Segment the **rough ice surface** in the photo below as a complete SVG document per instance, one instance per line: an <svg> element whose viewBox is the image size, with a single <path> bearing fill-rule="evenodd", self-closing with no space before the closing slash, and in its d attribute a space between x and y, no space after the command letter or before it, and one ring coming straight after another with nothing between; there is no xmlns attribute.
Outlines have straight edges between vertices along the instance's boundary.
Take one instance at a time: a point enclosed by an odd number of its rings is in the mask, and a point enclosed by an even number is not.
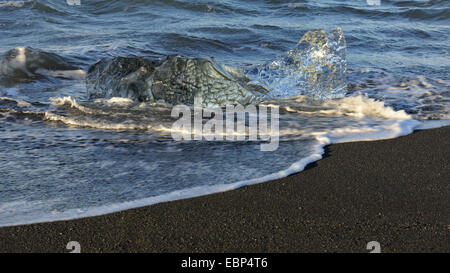
<svg viewBox="0 0 450 273"><path fill-rule="evenodd" d="M260 102L264 94L259 92L256 87L247 86L244 81L232 75L222 66L215 63L212 59L200 58L187 58L179 56L169 56L162 62L155 62L135 57L131 58L118 57L111 59L104 59L91 67L88 72L87 81L88 98L104 98L121 97L146 101L164 102L172 104L180 104L193 105L196 98L201 100L203 106L225 106L229 104L248 104Z"/></svg>
<svg viewBox="0 0 450 273"><path fill-rule="evenodd" d="M341 28L337 28L328 34L323 29L308 31L300 40L295 48L286 52L281 56L273 60L262 65L253 67L247 71L246 75L254 84L263 86L270 90L268 95L274 98L304 95L317 99L324 99L344 97L347 90L345 74L346 72L346 42Z"/></svg>

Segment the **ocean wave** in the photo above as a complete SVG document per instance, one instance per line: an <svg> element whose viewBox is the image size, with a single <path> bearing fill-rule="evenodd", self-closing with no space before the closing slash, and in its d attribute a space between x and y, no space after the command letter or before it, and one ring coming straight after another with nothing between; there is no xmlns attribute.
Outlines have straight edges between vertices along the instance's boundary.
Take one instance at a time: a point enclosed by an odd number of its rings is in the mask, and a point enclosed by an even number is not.
<svg viewBox="0 0 450 273"><path fill-rule="evenodd" d="M97 99L93 102L79 102L75 99L70 97L61 97L59 98L51 98L51 105L56 108L47 110L43 119L52 122L59 122L68 126L85 127L106 130L119 130L124 131L143 130L166 135L174 132L172 126L176 120L171 117L172 106L164 103L154 103L136 102L126 98ZM260 105L267 107L280 107L280 124L279 137L283 140L294 139L323 132L333 127L321 128L321 123L325 117L329 123L332 119L341 122L337 127L348 128L362 127L365 123L374 125L373 120L407 120L412 118L404 110L396 111L391 107L387 106L383 102L363 96L357 96L325 101L320 104L304 96L278 101L269 101ZM244 136L249 138L249 131L246 123ZM197 134L194 127L191 132L181 132L185 134ZM205 118L200 121L204 124L210 120ZM226 131L221 136L227 137ZM234 137L236 132L231 132ZM209 108L204 108L205 112Z"/></svg>
<svg viewBox="0 0 450 273"><path fill-rule="evenodd" d="M405 6L394 6L388 7L389 3L383 3L382 5L369 7L368 5L359 6L346 4L336 5L330 5L319 7L322 12L338 12L355 16L363 16L368 19L377 19L398 18L399 16L408 19L413 19L419 21L425 20L426 21L432 20L439 21L448 19L450 9L447 5L442 7L438 5L434 6ZM315 5L311 5L313 9L316 9Z"/></svg>
<svg viewBox="0 0 450 273"><path fill-rule="evenodd" d="M15 145L27 147L27 157L45 147L47 152L55 156L40 162L32 174L38 176L48 176L47 191L49 198L35 203L24 201L3 202L0 208L0 225L5 226L88 217L158 203L235 189L240 187L277 179L303 170L307 164L321 159L326 145L351 141L363 141L392 138L411 133L421 123L412 119L403 111L395 111L381 102L364 96L349 97L319 103L304 96L279 101L265 102L264 106L273 106L274 102L280 107L280 151L269 155L273 160L285 158L279 166L269 162L263 171L256 167L269 159L246 142L187 142L176 143L166 135L171 133L170 105L153 103L138 103L125 98L100 99L93 101L79 101L70 97L52 98L45 113L27 110L30 105L26 102L11 98L4 98L0 101L21 104L25 109L0 109L0 120L3 113L23 119L33 117L48 122L59 122L65 126L86 127L97 130L83 131L83 137L78 140L80 134L75 131L48 128L39 126L30 139L15 140L23 138L23 134L14 129L8 133L8 141L14 141ZM58 182L66 171L76 176L76 191L83 192L78 199L73 199L73 191L68 192L64 189L66 182ZM225 181L198 185L198 177L209 176L206 182L216 179L210 173L212 168L217 176L218 168L210 164L220 164L227 174L218 173ZM245 160L246 175L240 174L238 178L230 168L240 169L232 163L236 152L240 161ZM104 199L111 188L118 186L118 197ZM109 134L105 137L98 130L120 130L120 134ZM71 147L71 152L62 159L59 150ZM60 175L46 174L54 166L58 166ZM172 171L178 173L183 182L173 181ZM81 161L80 153L89 153L89 161ZM95 183L95 189L90 189L91 181L100 179L103 183ZM71 171L72 167L81 170L76 175ZM94 171L98 174L100 168L102 175L86 174ZM13 157L20 157L22 153L18 152ZM71 164L60 163L68 159ZM157 132L167 136L163 139ZM17 173L9 178L15 180ZM24 169L28 176L31 170ZM122 185L121 180L129 181ZM135 132L145 130L144 134ZM258 160L252 159L257 154ZM8 128L8 123L2 123Z"/></svg>
<svg viewBox="0 0 450 273"><path fill-rule="evenodd" d="M144 198L134 198L130 200L121 202L112 201L108 204L100 205L87 206L80 203L74 207L67 209L54 209L61 204L74 202L72 200L62 197L44 202L40 202L35 205L31 206L29 202L16 203L5 203L0 208L0 212L3 216L0 220L0 226L9 226L34 223L43 221L47 222L60 220L73 219L98 215L169 201L199 196L214 193L236 189L245 186L278 179L303 170L307 164L321 159L324 152L324 146L334 143L392 138L411 133L414 128L418 126L418 122L413 120L391 120L379 128L370 127L366 128L362 127L350 129L338 129L332 130L327 133L323 132L314 136L315 141L310 146L308 153L304 155L285 169L255 178L240 181L231 183L210 185L194 186L190 186L183 185L181 189L172 190L159 194ZM17 214L17 212L26 212L26 214Z"/></svg>
<svg viewBox="0 0 450 273"><path fill-rule="evenodd" d="M438 0L420 1L416 1L406 0L400 1L390 0L386 0L382 2L385 2L397 7L408 7L427 8L431 7L435 8L444 7L448 7L448 1L446 0Z"/></svg>

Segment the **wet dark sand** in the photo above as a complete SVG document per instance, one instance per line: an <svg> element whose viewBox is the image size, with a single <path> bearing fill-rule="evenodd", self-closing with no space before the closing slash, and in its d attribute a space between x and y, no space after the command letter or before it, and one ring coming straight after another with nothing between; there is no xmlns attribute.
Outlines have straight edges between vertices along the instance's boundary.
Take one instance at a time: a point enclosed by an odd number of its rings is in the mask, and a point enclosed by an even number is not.
<svg viewBox="0 0 450 273"><path fill-rule="evenodd" d="M70 221L0 228L0 252L68 252L65 245L70 241L79 241L83 252L368 252L365 245L370 241L379 241L383 252L450 252L450 183L449 169L450 126L438 129L422 131L392 140L341 144L328 146L325 159L308 166L302 173L271 182L246 187L233 191L196 198L165 203L102 216Z"/></svg>

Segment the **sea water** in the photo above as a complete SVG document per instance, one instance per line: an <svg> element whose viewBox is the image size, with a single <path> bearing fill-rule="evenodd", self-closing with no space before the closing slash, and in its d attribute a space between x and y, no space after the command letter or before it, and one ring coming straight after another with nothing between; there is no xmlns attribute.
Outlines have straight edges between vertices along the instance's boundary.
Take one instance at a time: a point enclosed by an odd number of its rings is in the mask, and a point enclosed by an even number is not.
<svg viewBox="0 0 450 273"><path fill-rule="evenodd" d="M449 70L450 8L447 1L401 1L381 0L379 6L362 1L217 1L151 0L99 1L81 0L79 5L60 0L0 1L0 52L3 56L0 63L0 226L70 219L102 214L140 206L234 189L246 185L268 181L302 171L307 164L320 159L326 144L394 138L421 129L433 128L449 124L450 87ZM124 98L87 99L85 79L89 66L106 57L137 56L159 61L173 54L189 57L212 57L223 65L242 68L253 81L269 88L275 100L267 100L261 104L279 106L279 147L274 151L261 151L259 141L174 141L171 135L171 106L160 102L137 102ZM322 29L329 33L339 26L345 35L346 46L345 85L340 78L331 97L309 96L308 92L295 92L298 71L276 60L284 60L286 53L296 49L300 38L309 30Z"/></svg>

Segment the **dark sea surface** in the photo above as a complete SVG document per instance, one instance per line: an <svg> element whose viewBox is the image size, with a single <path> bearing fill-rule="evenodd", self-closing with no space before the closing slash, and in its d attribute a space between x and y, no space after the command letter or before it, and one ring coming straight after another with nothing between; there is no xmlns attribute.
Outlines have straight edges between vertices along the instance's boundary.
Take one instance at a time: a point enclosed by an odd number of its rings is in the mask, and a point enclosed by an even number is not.
<svg viewBox="0 0 450 273"><path fill-rule="evenodd" d="M64 0L37 1L0 1L0 54L4 55L0 60L0 226L86 217L154 203L233 189L241 186L270 180L302 170L307 163L320 159L325 145L339 142L391 138L410 133L415 129L431 128L450 124L450 1L380 1L380 5L370 5L367 0L347 1L218 1L144 0L106 1L80 0L80 5L70 5ZM309 30L322 29L329 32L339 26L345 35L347 67L347 89L345 97L316 102L303 95L269 103L280 105L280 143L277 150L269 152L260 151L260 142L240 141L193 141L175 142L170 136L170 106L153 103L138 103L123 99L88 100L84 74L94 64L103 58L121 56L136 56L160 61L173 54L188 57L214 57L217 62L232 67L250 67L264 64L296 46L302 36ZM26 72L21 65L25 62L31 63ZM70 71L61 76L60 71ZM42 52L33 55L26 52Z"/></svg>

